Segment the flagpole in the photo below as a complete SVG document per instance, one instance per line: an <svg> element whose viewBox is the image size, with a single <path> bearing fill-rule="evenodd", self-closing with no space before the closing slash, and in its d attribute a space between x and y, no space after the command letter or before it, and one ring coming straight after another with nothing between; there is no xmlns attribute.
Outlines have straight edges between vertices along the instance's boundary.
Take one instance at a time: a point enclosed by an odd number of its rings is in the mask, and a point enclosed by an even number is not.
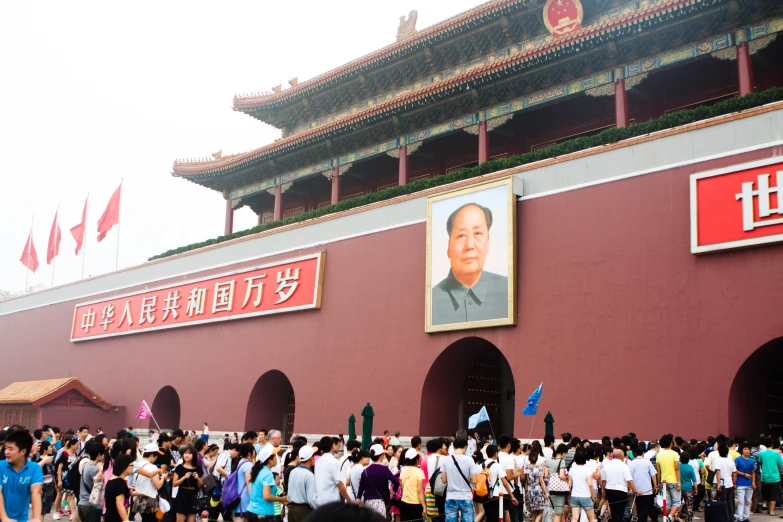
<svg viewBox="0 0 783 522"><path fill-rule="evenodd" d="M115 271L118 270L119 246L120 237L121 219L120 220L121 214L121 202L122 198L121 191L124 179L124 175L121 179L120 192L120 197L118 203L118 231L116 251L115 267Z"/></svg>
<svg viewBox="0 0 783 522"><path fill-rule="evenodd" d="M26 294L28 290L28 286L30 257L32 249L32 234L34 218L34 212L31 218L31 224L28 237L29 244L28 247L28 253L26 267L26 273L25 286L24 293Z"/></svg>
<svg viewBox="0 0 783 522"><path fill-rule="evenodd" d="M87 219L89 196L90 194L88 190L87 200L85 203L85 208L83 221L82 226L82 241L83 259L82 266L81 279L84 279L84 273L86 256L87 240Z"/></svg>
<svg viewBox="0 0 783 522"><path fill-rule="evenodd" d="M531 426L528 440L530 444L531 442L532 444L532 436L533 426L535 421L536 415L534 415L531 424Z"/></svg>
<svg viewBox="0 0 783 522"><path fill-rule="evenodd" d="M56 211L54 229L54 255L52 259L52 274L51 287L54 287L54 282L56 262L56 256L58 252L58 248L57 247L58 243L57 238L58 240L59 216L59 203Z"/></svg>

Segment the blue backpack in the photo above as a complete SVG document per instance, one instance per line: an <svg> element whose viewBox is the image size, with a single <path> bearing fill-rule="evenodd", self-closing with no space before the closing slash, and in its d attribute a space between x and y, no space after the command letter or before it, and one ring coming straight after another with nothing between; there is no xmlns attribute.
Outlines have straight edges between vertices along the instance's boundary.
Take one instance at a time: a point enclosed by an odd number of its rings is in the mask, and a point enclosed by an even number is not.
<svg viewBox="0 0 783 522"><path fill-rule="evenodd" d="M244 462L249 462L246 460L242 460L238 465L236 470L234 470L224 482L222 488L222 498L221 500L224 512L232 512L239 506L241 499L241 495L244 491L246 486L243 479L243 486L241 491L237 491L238 472Z"/></svg>

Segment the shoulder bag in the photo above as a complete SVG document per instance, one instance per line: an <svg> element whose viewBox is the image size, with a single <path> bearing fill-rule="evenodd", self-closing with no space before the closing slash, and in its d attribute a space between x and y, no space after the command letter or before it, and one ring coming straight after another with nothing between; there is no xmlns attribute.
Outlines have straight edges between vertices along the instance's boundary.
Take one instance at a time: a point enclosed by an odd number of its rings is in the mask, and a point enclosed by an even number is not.
<svg viewBox="0 0 783 522"><path fill-rule="evenodd" d="M549 480L547 487L548 492L562 493L566 493L570 491L567 479L563 480L561 476L563 462L561 458L558 466L557 473L550 475Z"/></svg>

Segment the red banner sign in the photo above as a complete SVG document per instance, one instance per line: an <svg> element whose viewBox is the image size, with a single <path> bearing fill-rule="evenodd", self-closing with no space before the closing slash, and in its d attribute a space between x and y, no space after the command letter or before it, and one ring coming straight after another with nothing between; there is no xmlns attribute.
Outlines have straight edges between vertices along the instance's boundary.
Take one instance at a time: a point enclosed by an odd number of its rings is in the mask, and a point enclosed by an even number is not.
<svg viewBox="0 0 783 522"><path fill-rule="evenodd" d="M75 308L71 337L72 342L185 326L301 310L320 308L325 252L317 254L191 281L183 284L168 286L78 305Z"/></svg>
<svg viewBox="0 0 783 522"><path fill-rule="evenodd" d="M691 175L691 252L695 254L783 241L783 202L778 194L783 182L783 159L773 158Z"/></svg>

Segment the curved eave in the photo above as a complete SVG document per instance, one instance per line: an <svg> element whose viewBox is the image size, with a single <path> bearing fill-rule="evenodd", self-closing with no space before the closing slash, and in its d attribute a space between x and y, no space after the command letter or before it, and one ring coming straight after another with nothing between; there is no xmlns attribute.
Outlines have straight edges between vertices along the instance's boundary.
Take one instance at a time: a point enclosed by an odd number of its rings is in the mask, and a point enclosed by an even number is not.
<svg viewBox="0 0 783 522"><path fill-rule="evenodd" d="M466 29L472 28L476 23L482 23L484 18L491 16L497 16L510 12L513 8L527 5L532 0L494 0L420 31L408 38L390 45L302 83L278 93L243 96L234 96L233 109L257 117L256 110L278 108L332 87L369 70L382 66L419 51L425 46L452 38Z"/></svg>
<svg viewBox="0 0 783 522"><path fill-rule="evenodd" d="M483 64L443 81L426 86L395 99L387 101L345 117L282 139L253 151L215 160L193 163L175 162L172 176L200 179L237 172L266 159L345 132L357 130L361 125L374 122L406 110L471 87L477 87L503 76L507 76L565 55L580 52L585 44L601 44L610 39L642 29L640 25L662 15L677 16L683 8L696 5L705 6L716 4L724 0L668 0L628 15L621 16L585 27L568 36L549 40L538 47L522 51L490 64Z"/></svg>

